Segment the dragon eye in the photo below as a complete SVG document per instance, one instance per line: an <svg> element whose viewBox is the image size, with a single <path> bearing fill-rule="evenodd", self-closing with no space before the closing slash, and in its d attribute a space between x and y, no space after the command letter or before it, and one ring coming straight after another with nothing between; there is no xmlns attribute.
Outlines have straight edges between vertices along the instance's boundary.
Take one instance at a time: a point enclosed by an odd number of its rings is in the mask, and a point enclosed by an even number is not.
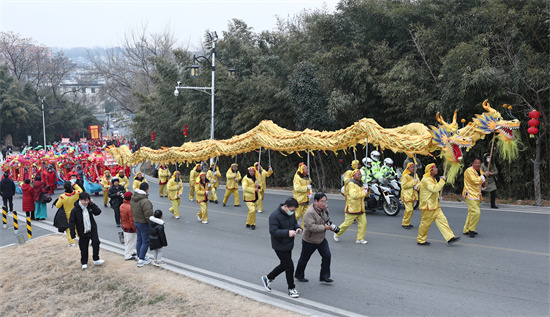
<svg viewBox="0 0 550 317"><path fill-rule="evenodd" d="M498 117L500 118L496 118L497 123L499 120L500 122L502 118Z"/></svg>
<svg viewBox="0 0 550 317"><path fill-rule="evenodd" d="M459 136L460 135L460 131L456 131L456 135Z"/></svg>
<svg viewBox="0 0 550 317"><path fill-rule="evenodd" d="M453 132L449 132L448 135L452 137L453 135L454 137L454 133Z"/></svg>

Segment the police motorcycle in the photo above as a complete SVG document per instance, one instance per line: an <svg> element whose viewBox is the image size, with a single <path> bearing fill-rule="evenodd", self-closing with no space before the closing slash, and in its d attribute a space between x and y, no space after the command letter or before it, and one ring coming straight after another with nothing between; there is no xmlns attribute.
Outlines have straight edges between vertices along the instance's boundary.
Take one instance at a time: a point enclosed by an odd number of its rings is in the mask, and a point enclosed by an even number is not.
<svg viewBox="0 0 550 317"><path fill-rule="evenodd" d="M387 216L395 216L399 213L401 206L398 198L390 187L386 185L381 184L375 177L371 177L373 178L364 186L368 186L369 190L370 190L369 194L365 199L365 208L369 210L374 212L379 209L383 209ZM365 166L369 166L372 161L370 158L364 158L363 162Z"/></svg>
<svg viewBox="0 0 550 317"><path fill-rule="evenodd" d="M386 175L382 175L379 179L380 183L388 187L392 190L392 194L395 194L399 201L400 205L403 205L403 202L401 200L401 181L400 181L403 171L400 167L394 172L392 171ZM389 158L384 159L384 164L393 165L393 159ZM413 208L417 209L419 202L417 199Z"/></svg>

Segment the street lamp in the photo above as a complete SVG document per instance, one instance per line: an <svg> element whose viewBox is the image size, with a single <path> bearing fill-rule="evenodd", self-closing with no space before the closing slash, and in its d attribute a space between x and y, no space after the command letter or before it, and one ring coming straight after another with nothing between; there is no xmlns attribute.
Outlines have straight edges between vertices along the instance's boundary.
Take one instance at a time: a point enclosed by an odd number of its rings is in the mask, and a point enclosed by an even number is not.
<svg viewBox="0 0 550 317"><path fill-rule="evenodd" d="M212 69L211 87L197 87L181 86L181 82L178 81L173 94L177 97L179 94L179 89L189 89L201 91L210 95L211 95L211 129L210 138L214 141L214 113L215 91L215 60L216 54L215 45L218 39L218 34L214 31L215 32L208 33L209 38L212 44L212 48L210 56L193 56L193 65L187 67L190 69L190 77L194 78L198 77L199 73L199 67L196 63L211 63ZM234 77L235 69L231 67L228 71L230 77ZM220 62L224 62L220 58Z"/></svg>
<svg viewBox="0 0 550 317"><path fill-rule="evenodd" d="M45 97L40 97L41 103L42 114L43 120L43 132L44 144L44 148L45 152L47 150L46 143L46 137L45 122L44 105L44 103Z"/></svg>

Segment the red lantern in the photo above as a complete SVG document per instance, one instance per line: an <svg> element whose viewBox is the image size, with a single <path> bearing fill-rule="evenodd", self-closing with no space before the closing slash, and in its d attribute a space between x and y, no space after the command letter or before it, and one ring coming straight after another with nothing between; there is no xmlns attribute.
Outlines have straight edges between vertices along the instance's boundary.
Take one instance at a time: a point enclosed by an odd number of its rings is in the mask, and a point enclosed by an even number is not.
<svg viewBox="0 0 550 317"><path fill-rule="evenodd" d="M528 128L527 132L532 135L534 135L538 133L538 128L532 126Z"/></svg>
<svg viewBox="0 0 550 317"><path fill-rule="evenodd" d="M151 141L155 141L155 132L151 132Z"/></svg>
<svg viewBox="0 0 550 317"><path fill-rule="evenodd" d="M534 119L532 119L528 121L528 125L532 127L535 127L539 125L539 121L538 120L533 118Z"/></svg>
<svg viewBox="0 0 550 317"><path fill-rule="evenodd" d="M183 133L184 137L187 137L188 133L188 127L187 125L183 125Z"/></svg>
<svg viewBox="0 0 550 317"><path fill-rule="evenodd" d="M529 117L533 119L536 119L540 117L540 113L538 111L534 110L529 113Z"/></svg>

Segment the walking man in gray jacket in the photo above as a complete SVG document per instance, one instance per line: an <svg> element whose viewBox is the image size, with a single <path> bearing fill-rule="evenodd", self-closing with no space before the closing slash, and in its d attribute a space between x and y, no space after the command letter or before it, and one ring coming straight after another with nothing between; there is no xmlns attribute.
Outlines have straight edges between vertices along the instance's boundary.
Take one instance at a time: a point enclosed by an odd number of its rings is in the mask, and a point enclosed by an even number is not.
<svg viewBox="0 0 550 317"><path fill-rule="evenodd" d="M317 250L322 258L320 275L319 280L325 283L330 283L334 281L330 278L330 271L331 255L328 242L325 238L326 231L339 231L339 228L330 222L326 193L319 192L314 195L314 202L307 210L304 217L304 231L302 237L302 249L295 273L295 278L301 282L309 282L305 277L305 268L312 254Z"/></svg>

